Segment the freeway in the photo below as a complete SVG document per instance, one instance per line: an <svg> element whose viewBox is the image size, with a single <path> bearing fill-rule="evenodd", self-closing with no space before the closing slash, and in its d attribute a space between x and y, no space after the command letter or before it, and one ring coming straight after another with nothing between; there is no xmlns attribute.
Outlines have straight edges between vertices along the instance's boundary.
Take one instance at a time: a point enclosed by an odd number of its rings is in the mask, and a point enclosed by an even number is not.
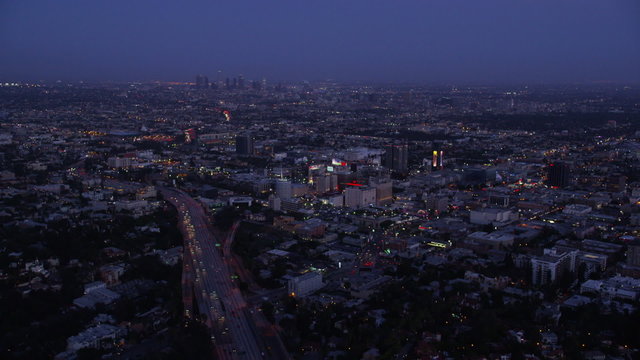
<svg viewBox="0 0 640 360"><path fill-rule="evenodd" d="M248 298L246 299L252 309L244 309L247 316L253 319L253 324L257 325L263 330L261 336L268 351L269 357L276 359L289 359L290 357L283 342L279 335L278 328L266 319L259 306L263 301L252 301ZM260 299L266 298L269 302L281 297L286 293L286 289L278 289L270 291L264 291L256 284L250 272L242 266L240 258L232 253L232 245L237 231L241 221L235 221L226 237L222 247L225 260L233 270L244 282L248 284L248 288L255 293L261 293Z"/></svg>
<svg viewBox="0 0 640 360"><path fill-rule="evenodd" d="M268 349L256 328L256 324L247 310L247 305L239 289L235 283L220 249L221 245L213 235L208 223L206 214L200 204L182 191L171 188L160 188L164 198L178 210L180 229L184 237L183 275L182 280L185 314L186 318L195 318L198 314L211 331L211 338L215 345L216 357L220 359L262 359L267 357ZM196 310L191 306L197 303Z"/></svg>

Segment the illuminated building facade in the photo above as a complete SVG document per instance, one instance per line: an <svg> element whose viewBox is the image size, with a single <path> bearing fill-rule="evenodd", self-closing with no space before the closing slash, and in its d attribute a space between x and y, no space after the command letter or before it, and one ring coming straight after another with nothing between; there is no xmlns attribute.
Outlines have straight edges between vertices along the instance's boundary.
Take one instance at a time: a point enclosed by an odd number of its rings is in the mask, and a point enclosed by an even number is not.
<svg viewBox="0 0 640 360"><path fill-rule="evenodd" d="M442 150L433 150L432 155L432 163L431 161L432 166L432 170L439 170L443 169L443 163L444 151Z"/></svg>

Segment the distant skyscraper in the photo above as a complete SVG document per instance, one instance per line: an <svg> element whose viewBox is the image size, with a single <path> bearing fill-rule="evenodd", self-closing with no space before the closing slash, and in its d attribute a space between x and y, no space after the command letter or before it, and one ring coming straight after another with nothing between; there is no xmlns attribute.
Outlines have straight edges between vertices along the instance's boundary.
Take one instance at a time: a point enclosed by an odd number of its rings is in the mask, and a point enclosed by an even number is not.
<svg viewBox="0 0 640 360"><path fill-rule="evenodd" d="M553 187L564 188L570 184L570 168L568 164L560 162L556 162L554 163L550 163L547 167L547 185Z"/></svg>
<svg viewBox="0 0 640 360"><path fill-rule="evenodd" d="M401 173L407 173L408 169L408 144L394 144L385 146L386 151L384 165L388 168L396 172Z"/></svg>
<svg viewBox="0 0 640 360"><path fill-rule="evenodd" d="M218 70L216 79L217 87L221 89L223 87L223 83L222 70Z"/></svg>
<svg viewBox="0 0 640 360"><path fill-rule="evenodd" d="M244 89L245 87L245 80L243 76L244 75L239 75L238 82L238 86L240 89Z"/></svg>
<svg viewBox="0 0 640 360"><path fill-rule="evenodd" d="M196 78L196 88L203 89L208 88L209 86L209 82L208 77L201 75L197 75Z"/></svg>
<svg viewBox="0 0 640 360"><path fill-rule="evenodd" d="M242 135L238 135L236 138L236 153L242 155L252 155L254 150L254 145L252 136L249 134L246 134Z"/></svg>

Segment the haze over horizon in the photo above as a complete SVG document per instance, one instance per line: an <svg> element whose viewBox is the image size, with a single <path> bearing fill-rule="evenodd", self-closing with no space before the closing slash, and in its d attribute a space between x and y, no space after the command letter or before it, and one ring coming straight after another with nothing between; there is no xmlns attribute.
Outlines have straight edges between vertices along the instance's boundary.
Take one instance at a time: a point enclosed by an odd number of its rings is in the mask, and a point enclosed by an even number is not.
<svg viewBox="0 0 640 360"><path fill-rule="evenodd" d="M92 2L62 0L54 2L35 0L31 1L7 1L0 3L0 81L64 80L69 81L193 81L196 74L203 74L215 81L217 70L223 70L223 78L243 74L246 78L290 81L334 79L338 81L445 83L586 83L601 82L640 83L640 2L632 0L600 1L509 1L505 0L471 1L319 1L305 2L285 0L276 3L252 0L223 3L210 1L175 2L163 0Z"/></svg>

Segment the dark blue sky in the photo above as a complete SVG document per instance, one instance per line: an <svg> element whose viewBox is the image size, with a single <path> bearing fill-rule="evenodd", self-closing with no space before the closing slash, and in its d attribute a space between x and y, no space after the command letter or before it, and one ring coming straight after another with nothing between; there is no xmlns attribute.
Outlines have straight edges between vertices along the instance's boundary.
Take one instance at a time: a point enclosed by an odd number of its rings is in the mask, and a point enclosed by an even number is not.
<svg viewBox="0 0 640 360"><path fill-rule="evenodd" d="M192 80L199 72L213 78L219 68L229 77L242 73L249 79L265 77L272 80L318 80L330 78L342 81L383 81L435 83L543 83L612 81L617 82L640 82L640 0L249 0L209 1L187 0L0 0L0 81L29 80Z"/></svg>

